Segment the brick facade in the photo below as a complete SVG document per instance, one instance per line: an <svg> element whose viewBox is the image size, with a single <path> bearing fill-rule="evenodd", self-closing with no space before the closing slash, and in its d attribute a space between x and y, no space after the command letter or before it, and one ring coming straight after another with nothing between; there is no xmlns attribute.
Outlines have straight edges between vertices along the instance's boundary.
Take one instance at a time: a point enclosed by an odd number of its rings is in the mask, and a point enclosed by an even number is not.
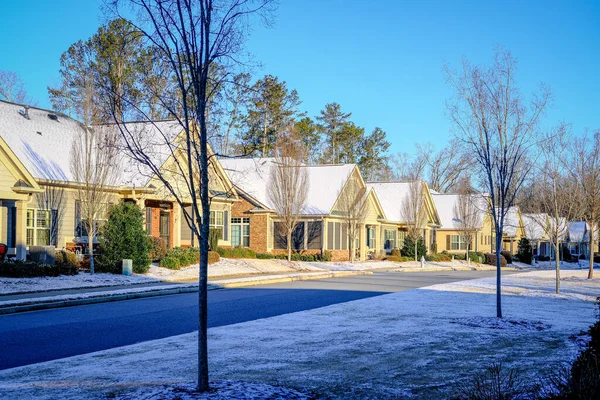
<svg viewBox="0 0 600 400"><path fill-rule="evenodd" d="M250 218L250 249L258 253L266 253L268 248L268 214L258 214L250 213L249 210L253 209L255 206L243 198L240 198L241 201L234 203L232 207L231 216L233 218Z"/></svg>
<svg viewBox="0 0 600 400"><path fill-rule="evenodd" d="M163 203L156 201L146 200L145 204L146 208L151 207L151 225L149 235L157 237L160 237L160 218L161 210L165 211L169 211L169 243L166 244L170 248L174 247L174 232L175 224L173 212L173 208L172 203L167 203L167 207L164 206L165 203ZM161 204L163 205L161 208Z"/></svg>

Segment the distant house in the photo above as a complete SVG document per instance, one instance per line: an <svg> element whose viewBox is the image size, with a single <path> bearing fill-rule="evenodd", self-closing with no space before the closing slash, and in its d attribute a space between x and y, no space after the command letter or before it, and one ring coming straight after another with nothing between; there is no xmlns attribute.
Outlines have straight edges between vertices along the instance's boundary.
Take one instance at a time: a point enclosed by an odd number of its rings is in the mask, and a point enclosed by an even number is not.
<svg viewBox="0 0 600 400"><path fill-rule="evenodd" d="M81 182L75 182L71 170L71 152L73 141L79 139L84 127L77 121L63 114L48 110L0 101L0 199L0 242L8 244L9 252L24 260L30 246L53 246L57 248L77 249L87 242L87 235L81 222L80 207L77 189ZM119 179L115 185L107 189L113 196L113 202L128 201L136 203L145 211L147 234L162 237L169 247L190 245L194 244L189 228L182 217L180 206L170 195L162 183L148 168L131 159L124 150L119 166ZM213 227L222 230L220 245L227 246L231 244L229 235L231 206L237 201L237 193L216 159L212 157L210 166L212 202L210 220ZM179 124L173 121L157 121L153 123L127 123L129 129L143 133L148 140L148 148L162 171L175 171L173 158L169 149L164 149L161 145L163 134L175 140L184 132ZM174 173L172 185L181 187L183 200L191 204L191 197ZM49 191L62 194L60 204L49 202L44 199ZM91 129L117 129L113 124L94 125Z"/></svg>
<svg viewBox="0 0 600 400"><path fill-rule="evenodd" d="M566 241L567 245L572 256L580 258L589 259L590 254L589 250L590 230L590 226L584 221L576 221L568 223L568 231ZM598 231L596 231L593 236L596 244L594 247L596 251L600 251L600 244L598 243L599 237Z"/></svg>
<svg viewBox="0 0 600 400"><path fill-rule="evenodd" d="M320 253L326 250L331 251L334 260L348 260L350 247L347 226L340 204L340 199L350 195L357 197L365 211L355 248L357 252L355 257L362 260L366 259L368 254L378 250L382 242L379 232L385 218L380 204L375 194L368 189L357 166L353 164L300 166L307 171L309 185L308 196L305 208L299 216L300 222L292 236L292 250L308 254ZM232 211L232 245L247 247L259 253L283 254L287 248L287 241L278 226L281 222L268 195L268 188L271 183L270 178L272 169L277 167L275 158L238 158L222 160L221 164L235 186L241 200L234 205ZM354 191L349 194L341 194L345 191ZM347 184L352 181L352 185Z"/></svg>
<svg viewBox="0 0 600 400"><path fill-rule="evenodd" d="M504 220L503 233L503 250L508 251L512 254L516 253L518 249L518 243L521 238L526 237L525 229L521 213L519 207L513 206L508 209Z"/></svg>
<svg viewBox="0 0 600 400"><path fill-rule="evenodd" d="M464 253L467 249L467 244L464 239L465 224L460 222L460 217L457 212L459 206L460 196L455 194L444 194L432 193L432 197L441 221L441 225L437 230L437 248L438 252L445 251L452 253ZM473 219L473 226L470 247L471 251L490 252L495 248L493 225L488 209L487 200L480 194L474 194L472 197L473 205L472 209L476 214Z"/></svg>
<svg viewBox="0 0 600 400"><path fill-rule="evenodd" d="M522 216L525 232L525 236L529 241L532 248L532 255L535 257L548 257L553 258L555 254L550 238L549 233L551 228L549 215L545 213L523 213Z"/></svg>
<svg viewBox="0 0 600 400"><path fill-rule="evenodd" d="M382 206L386 221L382 223L380 236L384 238L384 245L380 247L380 251L388 253L394 248L402 248L407 232L407 222L403 215L402 211L409 192L411 187L412 182L373 182L366 184L368 188L374 191ZM423 209L426 214L426 222L423 228L423 236L428 252L435 252L437 240L436 235L436 230L441 224L440 218L428 186L426 182L420 182L422 193L423 191Z"/></svg>

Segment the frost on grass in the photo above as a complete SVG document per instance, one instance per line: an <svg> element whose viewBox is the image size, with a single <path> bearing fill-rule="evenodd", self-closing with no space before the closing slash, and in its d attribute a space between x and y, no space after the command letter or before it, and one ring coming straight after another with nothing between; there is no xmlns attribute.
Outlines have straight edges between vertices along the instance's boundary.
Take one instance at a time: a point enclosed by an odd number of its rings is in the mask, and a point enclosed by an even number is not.
<svg viewBox="0 0 600 400"><path fill-rule="evenodd" d="M281 386L329 398L421 398L430 399L449 398L458 385L472 380L473 374L499 362L532 383L545 372L574 359L579 350L579 342L572 338L595 321L594 295L600 292L600 279L563 281L563 296L554 295L553 271L537 271L505 277L503 309L506 318L523 324L505 324L504 329L498 329L488 322L497 312L492 278L442 285L373 297L295 313L209 329L209 358L211 377ZM108 392L128 393L147 386L174 385L194 381L196 372L197 333L191 333L80 356L23 367L0 371L0 398L72 399L89 398L105 398ZM585 276L586 271L570 271L573 277ZM479 327L455 322L468 320Z"/></svg>
<svg viewBox="0 0 600 400"><path fill-rule="evenodd" d="M550 329L551 325L538 321L518 320L507 318L485 317L471 317L467 318L450 320L450 323L462 325L475 328L494 329L521 331L541 331Z"/></svg>
<svg viewBox="0 0 600 400"><path fill-rule="evenodd" d="M312 399L314 397L289 388L264 384L229 380L210 381L211 390L207 393L197 393L195 383L183 383L175 385L144 386L136 390L122 394L109 394L109 397L119 400L135 400L139 399L152 400L194 400L198 399L215 400L252 400L275 399L304 400Z"/></svg>

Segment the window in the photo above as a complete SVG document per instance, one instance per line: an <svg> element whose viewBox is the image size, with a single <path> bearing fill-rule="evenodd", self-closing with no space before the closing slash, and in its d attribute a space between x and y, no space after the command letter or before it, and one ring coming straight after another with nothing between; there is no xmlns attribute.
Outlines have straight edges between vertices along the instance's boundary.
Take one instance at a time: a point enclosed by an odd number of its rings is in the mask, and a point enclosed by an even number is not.
<svg viewBox="0 0 600 400"><path fill-rule="evenodd" d="M146 230L148 235L152 235L152 208L150 207L146 207Z"/></svg>
<svg viewBox="0 0 600 400"><path fill-rule="evenodd" d="M51 212L48 210L27 209L27 221L26 244L29 245L46 246L50 245Z"/></svg>
<svg viewBox="0 0 600 400"><path fill-rule="evenodd" d="M308 221L307 224L307 249L321 249L322 245L322 227L323 225L321 221Z"/></svg>
<svg viewBox="0 0 600 400"><path fill-rule="evenodd" d="M403 247L405 238L406 236L406 231L399 231L398 234L398 248L400 248L401 249Z"/></svg>
<svg viewBox="0 0 600 400"><path fill-rule="evenodd" d="M75 200L75 229L74 236L79 237L88 236L87 228L87 224L83 223L86 221L82 217L82 205L80 200ZM108 214L109 209L111 204L103 204L103 211L99 213L98 217L94 220L94 226L97 233L99 233L102 229L107 220Z"/></svg>
<svg viewBox="0 0 600 400"><path fill-rule="evenodd" d="M347 225L343 223L337 222L328 222L327 245L328 250L348 250L348 240Z"/></svg>
<svg viewBox="0 0 600 400"><path fill-rule="evenodd" d="M218 229L220 232L220 239L225 239L224 232L224 212L222 211L211 211L210 214L210 219L209 224L211 229Z"/></svg>
<svg viewBox="0 0 600 400"><path fill-rule="evenodd" d="M384 232L384 238L385 242L384 247L386 250L390 250L396 248L396 230L392 230L386 229Z"/></svg>
<svg viewBox="0 0 600 400"><path fill-rule="evenodd" d="M233 247L250 247L250 218L231 218L231 243Z"/></svg>
<svg viewBox="0 0 600 400"><path fill-rule="evenodd" d="M466 250L467 248L467 244L463 237L459 235L451 235L450 238L450 250Z"/></svg>
<svg viewBox="0 0 600 400"><path fill-rule="evenodd" d="M287 249L287 234L286 229L284 223L280 222L274 222L274 249ZM300 222L296 226L292 232L291 237L291 250L304 250L304 223Z"/></svg>
<svg viewBox="0 0 600 400"><path fill-rule="evenodd" d="M367 232L367 247L372 249L376 248L375 228L371 227L368 227L366 228Z"/></svg>

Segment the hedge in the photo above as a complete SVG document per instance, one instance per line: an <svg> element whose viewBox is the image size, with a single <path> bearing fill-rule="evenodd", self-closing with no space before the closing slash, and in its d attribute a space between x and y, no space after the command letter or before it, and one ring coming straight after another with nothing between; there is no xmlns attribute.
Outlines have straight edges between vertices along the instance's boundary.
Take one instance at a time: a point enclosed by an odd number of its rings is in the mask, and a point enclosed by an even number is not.
<svg viewBox="0 0 600 400"><path fill-rule="evenodd" d="M508 251L501 251L501 255L505 258L508 264L512 264L513 260L512 258L512 254Z"/></svg>
<svg viewBox="0 0 600 400"><path fill-rule="evenodd" d="M78 268L78 264L77 255L73 252L65 250L59 250L61 251L56 251L55 256L55 265L62 267L69 267Z"/></svg>
<svg viewBox="0 0 600 400"><path fill-rule="evenodd" d="M405 262L414 261L414 259L413 257L401 256L390 256L386 258L387 261L396 262Z"/></svg>
<svg viewBox="0 0 600 400"><path fill-rule="evenodd" d="M159 266L170 269L177 269L199 263L199 249L192 247L185 248L179 247L175 247L168 250L167 255L159 262ZM208 263L210 264L215 263L220 261L220 257L217 252L209 251L208 254Z"/></svg>
<svg viewBox="0 0 600 400"><path fill-rule="evenodd" d="M54 265L46 264L41 264L29 261L0 261L0 276L4 277L19 278L44 277L53 277L61 275L74 275L78 274L78 267L69 262L65 263L62 262Z"/></svg>
<svg viewBox="0 0 600 400"><path fill-rule="evenodd" d="M159 261L166 256L168 251L166 242L163 238L154 236L150 236L150 244L151 246L149 256L152 261Z"/></svg>
<svg viewBox="0 0 600 400"><path fill-rule="evenodd" d="M223 248L219 247L216 251L221 257L228 258L234 258L238 259L243 258L257 258L256 252L248 248L239 247L229 248Z"/></svg>
<svg viewBox="0 0 600 400"><path fill-rule="evenodd" d="M452 260L451 256L450 256L446 254L433 254L429 255L426 255L425 258L426 261L443 262L447 262Z"/></svg>
<svg viewBox="0 0 600 400"><path fill-rule="evenodd" d="M484 253L485 259L485 264L490 265L496 265L496 254L488 253ZM506 267L507 263L507 261L505 257L501 254L500 256L500 260L501 266L502 268Z"/></svg>
<svg viewBox="0 0 600 400"><path fill-rule="evenodd" d="M176 257L171 256L167 256L165 257L164 257L160 260L159 265L160 267L175 270L179 270L181 267L179 259Z"/></svg>

